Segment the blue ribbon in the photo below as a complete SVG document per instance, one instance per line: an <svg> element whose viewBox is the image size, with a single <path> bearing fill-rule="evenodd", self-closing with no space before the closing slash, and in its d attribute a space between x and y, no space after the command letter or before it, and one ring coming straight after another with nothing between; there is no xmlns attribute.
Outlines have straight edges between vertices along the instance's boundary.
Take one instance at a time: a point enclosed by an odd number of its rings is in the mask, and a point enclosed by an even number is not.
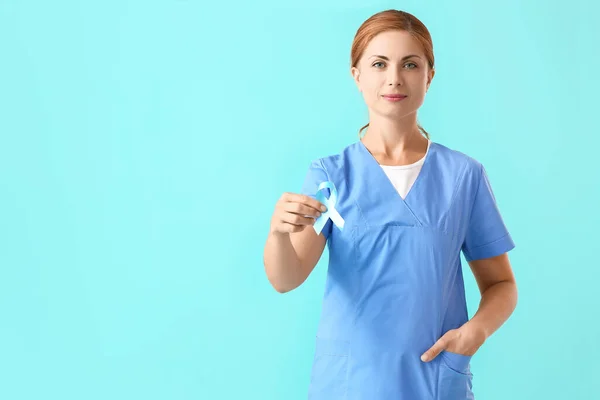
<svg viewBox="0 0 600 400"><path fill-rule="evenodd" d="M316 199L322 203L327 207L327 211L321 214L316 220L313 226L318 236L328 220L331 219L334 224L342 231L344 224L344 220L335 208L337 201L337 190L332 181L325 181L320 184L317 191ZM330 197L326 198L323 191L326 187L330 189Z"/></svg>

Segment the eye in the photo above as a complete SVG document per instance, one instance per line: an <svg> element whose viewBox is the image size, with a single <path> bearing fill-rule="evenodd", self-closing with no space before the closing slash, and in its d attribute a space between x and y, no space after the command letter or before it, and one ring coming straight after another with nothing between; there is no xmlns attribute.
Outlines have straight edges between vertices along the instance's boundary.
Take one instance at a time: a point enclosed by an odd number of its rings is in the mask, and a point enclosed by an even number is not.
<svg viewBox="0 0 600 400"><path fill-rule="evenodd" d="M415 63L411 62L408 63L404 65L406 66L408 65L412 65L413 67L408 69L412 69L417 68L417 65ZM378 64L384 64L383 62L379 61L380 62L376 62L373 64L371 65L375 67Z"/></svg>

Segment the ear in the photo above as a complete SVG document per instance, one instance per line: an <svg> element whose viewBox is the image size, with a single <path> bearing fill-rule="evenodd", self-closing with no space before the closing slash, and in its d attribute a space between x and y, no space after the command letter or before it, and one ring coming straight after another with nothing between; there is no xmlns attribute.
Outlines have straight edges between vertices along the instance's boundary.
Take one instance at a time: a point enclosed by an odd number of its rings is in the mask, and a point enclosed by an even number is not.
<svg viewBox="0 0 600 400"><path fill-rule="evenodd" d="M360 87L360 71L359 69L355 67L351 67L351 74L359 90L359 91L363 92L362 91Z"/></svg>
<svg viewBox="0 0 600 400"><path fill-rule="evenodd" d="M432 80L435 74L435 69L431 69L429 72L429 74L428 81L426 86L426 90L428 90Z"/></svg>

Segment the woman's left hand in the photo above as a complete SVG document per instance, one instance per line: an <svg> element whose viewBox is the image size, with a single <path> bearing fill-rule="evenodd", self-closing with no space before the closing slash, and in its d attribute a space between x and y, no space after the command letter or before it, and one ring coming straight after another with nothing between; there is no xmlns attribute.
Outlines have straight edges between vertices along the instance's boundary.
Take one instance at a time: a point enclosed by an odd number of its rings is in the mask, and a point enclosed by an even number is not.
<svg viewBox="0 0 600 400"><path fill-rule="evenodd" d="M459 328L450 330L443 335L434 345L421 356L421 360L427 362L432 360L444 350L466 356L472 356L479 349L486 339L484 332L467 322Z"/></svg>

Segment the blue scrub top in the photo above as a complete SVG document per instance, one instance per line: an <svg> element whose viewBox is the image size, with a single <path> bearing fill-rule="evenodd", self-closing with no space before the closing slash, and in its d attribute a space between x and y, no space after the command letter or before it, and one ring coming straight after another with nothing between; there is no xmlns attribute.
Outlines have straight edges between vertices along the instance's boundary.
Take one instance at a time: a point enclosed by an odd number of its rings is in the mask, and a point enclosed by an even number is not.
<svg viewBox="0 0 600 400"><path fill-rule="evenodd" d="M444 351L429 363L419 359L443 334L464 324L468 319L460 255L461 250L467 261L500 255L514 248L514 243L502 219L483 165L467 155L432 141L419 175L405 199L401 197L377 161L361 141L356 141L338 154L314 160L311 164L301 193L314 197L321 182L332 181L337 189L337 210L346 221L342 231L328 219L321 233L327 238L329 262L309 387L309 400L458 400L473 399L470 356Z"/></svg>

